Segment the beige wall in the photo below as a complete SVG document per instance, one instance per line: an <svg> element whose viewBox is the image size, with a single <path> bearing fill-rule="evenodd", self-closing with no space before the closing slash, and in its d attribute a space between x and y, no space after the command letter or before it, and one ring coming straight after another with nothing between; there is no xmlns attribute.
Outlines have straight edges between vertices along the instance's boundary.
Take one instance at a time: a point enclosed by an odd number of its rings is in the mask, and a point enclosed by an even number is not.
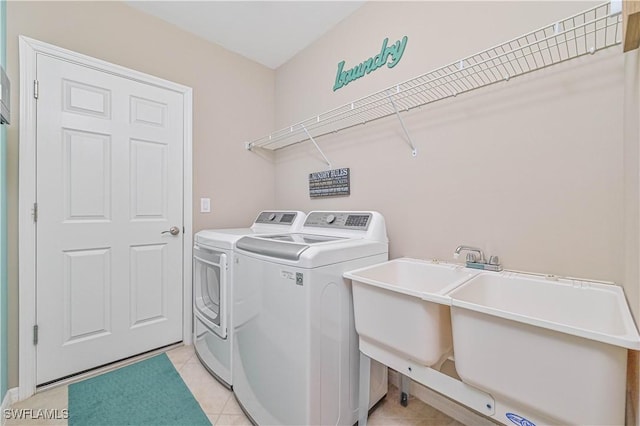
<svg viewBox="0 0 640 426"><path fill-rule="evenodd" d="M506 268L621 282L624 277L624 212L622 121L624 78L623 59L619 47L403 114L409 131L420 153L413 159L398 121L393 117L318 139L334 167L351 167L352 178L351 197L310 201L308 194L307 174L325 167L310 143L278 151L276 162L276 205L302 209L376 209L383 213L387 222L392 257L405 256L451 260L453 251L458 244L473 244L501 257ZM308 49L276 71L276 122L280 127L392 85L580 11L593 4L569 2L369 2ZM394 69L382 68L333 93L332 89L337 63L342 59L353 66L377 53L384 36L394 42L406 34L409 39L403 59Z"/></svg>
<svg viewBox="0 0 640 426"><path fill-rule="evenodd" d="M252 221L257 211L274 205L274 163L244 150L243 142L273 129L274 75L273 71L119 2L23 2L9 1L7 7L8 73L13 85L11 104L14 118L8 132L9 303L9 387L17 386L18 351L17 338L17 255L18 251L17 214L19 100L18 35L23 35L193 87L193 126L194 230L211 227L244 226ZM199 197L211 197L213 213L199 214Z"/></svg>
<svg viewBox="0 0 640 426"><path fill-rule="evenodd" d="M639 188L640 100L638 59L625 59L618 47L403 114L408 129L418 149L418 158L412 158L397 119L389 118L317 139L334 167L351 167L351 197L317 200L308 199L307 173L326 168L310 142L276 152L276 205L304 210L339 209L374 209L383 213L387 221L391 257L437 258L451 261L454 248L461 243L483 247L487 253L500 255L505 268L611 281L624 285L634 315L640 325L639 245L640 237ZM426 72L598 4L570 2L375 2L366 4L314 44L276 71L276 125L280 128ZM333 93L332 88L338 61L345 60L347 69L376 54L383 39L397 40L406 34L409 39L403 59L394 69L382 68ZM633 408L638 412L638 355L632 354L629 371ZM631 91L632 105L625 106L625 91Z"/></svg>
<svg viewBox="0 0 640 426"><path fill-rule="evenodd" d="M625 194L625 272L624 285L627 297L635 315L636 323L640 326L640 271L639 267L640 261L640 56L637 49L625 54L625 82L624 111L624 162ZM640 425L640 386L638 374L640 370L640 353L631 351L629 359L630 396L634 408L629 417L635 416L635 425Z"/></svg>

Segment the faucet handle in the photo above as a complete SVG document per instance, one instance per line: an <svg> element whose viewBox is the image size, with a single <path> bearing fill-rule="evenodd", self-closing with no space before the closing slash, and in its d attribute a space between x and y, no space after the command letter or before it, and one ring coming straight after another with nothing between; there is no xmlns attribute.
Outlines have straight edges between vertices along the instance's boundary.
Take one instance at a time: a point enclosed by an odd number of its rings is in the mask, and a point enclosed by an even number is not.
<svg viewBox="0 0 640 426"><path fill-rule="evenodd" d="M500 265L500 261L498 256L494 255L492 255L491 257L490 255L489 262L487 262L491 265Z"/></svg>
<svg viewBox="0 0 640 426"><path fill-rule="evenodd" d="M471 263L476 263L477 259L476 255L477 254L469 252L471 253L467 253L466 258L466 262Z"/></svg>

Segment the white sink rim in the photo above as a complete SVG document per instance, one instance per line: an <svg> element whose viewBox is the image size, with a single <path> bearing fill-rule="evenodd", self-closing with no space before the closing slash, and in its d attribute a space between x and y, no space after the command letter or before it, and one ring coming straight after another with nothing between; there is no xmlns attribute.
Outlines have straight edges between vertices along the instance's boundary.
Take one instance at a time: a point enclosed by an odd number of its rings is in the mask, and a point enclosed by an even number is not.
<svg viewBox="0 0 640 426"><path fill-rule="evenodd" d="M427 301L450 306L451 300L448 294L453 290L474 277L481 273L481 271L468 268L458 264L436 261L430 261L406 257L394 259L381 263L350 271L345 272L343 276L354 281L414 297ZM410 263L416 265L421 265L427 268L436 268L441 270L445 269L457 274L463 274L460 278L451 280L444 285L437 291L421 291L401 286L401 283L391 283L369 277L362 276L361 273L370 271L377 268L383 268L391 264L397 264L399 263Z"/></svg>
<svg viewBox="0 0 640 426"><path fill-rule="evenodd" d="M451 306L463 308L514 321L544 328L568 334L635 350L640 350L640 336L632 316L622 288L618 285L567 279L549 280L539 276L505 271L501 273L484 272L476 275L450 292ZM514 280L536 281L547 284L554 284L591 289L612 293L616 299L625 333L621 334L613 334L566 324L519 313L465 300L459 295L466 289L473 286L483 278L492 276L499 279ZM512 285L519 285L515 281Z"/></svg>

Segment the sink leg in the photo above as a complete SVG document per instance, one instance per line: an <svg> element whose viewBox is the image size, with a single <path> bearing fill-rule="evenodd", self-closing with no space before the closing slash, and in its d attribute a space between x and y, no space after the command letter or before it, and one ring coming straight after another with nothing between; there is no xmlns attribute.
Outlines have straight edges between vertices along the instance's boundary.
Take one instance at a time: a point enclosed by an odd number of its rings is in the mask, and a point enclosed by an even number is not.
<svg viewBox="0 0 640 426"><path fill-rule="evenodd" d="M369 402L370 384L370 358L361 352L360 353L359 396L359 413L358 426L366 426L367 422Z"/></svg>
<svg viewBox="0 0 640 426"><path fill-rule="evenodd" d="M408 405L408 401L409 391L411 380L407 375L401 374L401 385L400 389L401 393L400 402L403 407L407 407Z"/></svg>

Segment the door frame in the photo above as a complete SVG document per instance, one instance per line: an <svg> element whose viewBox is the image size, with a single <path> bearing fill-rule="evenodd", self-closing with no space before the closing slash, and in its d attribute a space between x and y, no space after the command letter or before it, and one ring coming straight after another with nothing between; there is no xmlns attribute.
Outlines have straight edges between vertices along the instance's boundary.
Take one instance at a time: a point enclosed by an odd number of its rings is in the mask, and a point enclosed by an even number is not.
<svg viewBox="0 0 640 426"><path fill-rule="evenodd" d="M18 397L20 401L36 393L36 349L33 343L33 327L36 323L36 228L33 219L33 206L36 200L36 103L34 97L34 82L36 78L36 55L42 54L121 77L167 89L182 94L184 111L183 188L183 324L182 338L185 344L191 344L192 288L191 284L192 272L192 88L143 73L20 35L19 37L20 91L19 168L19 269L18 273L19 291L19 378Z"/></svg>

